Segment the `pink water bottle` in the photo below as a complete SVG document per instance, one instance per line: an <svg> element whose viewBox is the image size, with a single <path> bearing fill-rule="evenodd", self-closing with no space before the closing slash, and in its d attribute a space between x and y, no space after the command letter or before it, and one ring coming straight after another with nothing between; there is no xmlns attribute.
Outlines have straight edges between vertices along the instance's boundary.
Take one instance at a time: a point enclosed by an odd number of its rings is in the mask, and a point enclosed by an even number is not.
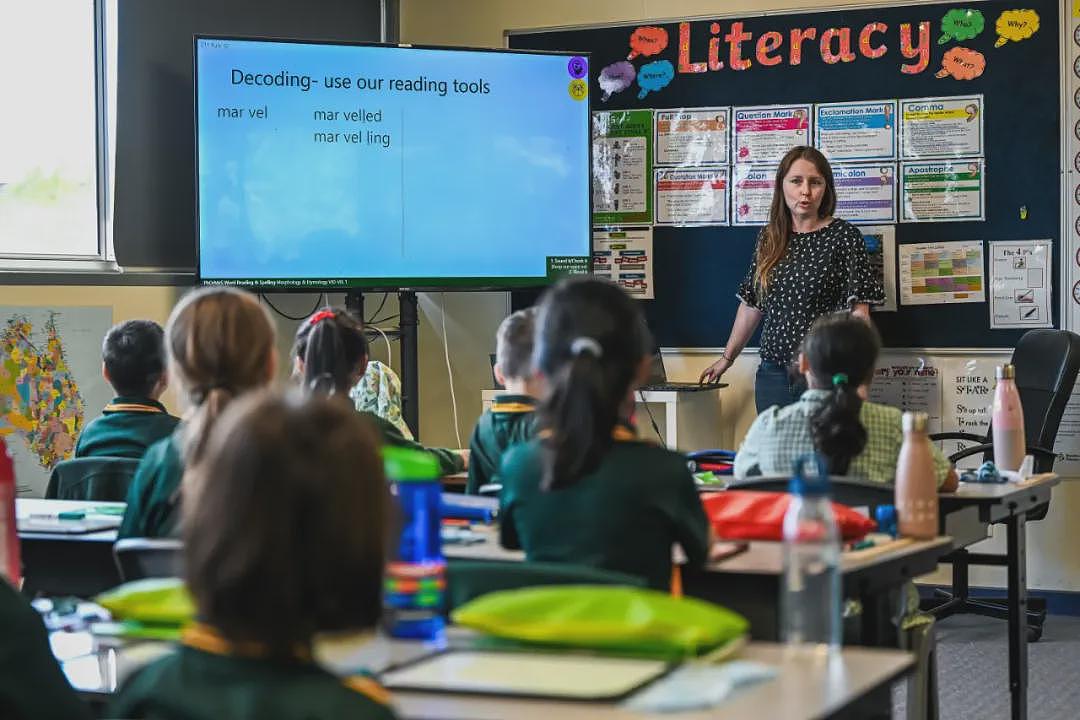
<svg viewBox="0 0 1080 720"><path fill-rule="evenodd" d="M899 536L921 539L931 539L937 537L939 526L937 480L930 441L927 433L928 415L922 412L905 412L902 419L904 437L897 462L895 490L895 502Z"/></svg>
<svg viewBox="0 0 1080 720"><path fill-rule="evenodd" d="M17 531L16 506L16 486L13 463L5 443L0 437L0 575L17 589L21 583L21 566L19 541Z"/></svg>
<svg viewBox="0 0 1080 720"><path fill-rule="evenodd" d="M1015 380L1015 366L1010 363L997 367L996 372L997 381L992 410L992 437L994 448L994 463L1000 470L1018 471L1025 456L1026 444L1023 413L1020 399Z"/></svg>

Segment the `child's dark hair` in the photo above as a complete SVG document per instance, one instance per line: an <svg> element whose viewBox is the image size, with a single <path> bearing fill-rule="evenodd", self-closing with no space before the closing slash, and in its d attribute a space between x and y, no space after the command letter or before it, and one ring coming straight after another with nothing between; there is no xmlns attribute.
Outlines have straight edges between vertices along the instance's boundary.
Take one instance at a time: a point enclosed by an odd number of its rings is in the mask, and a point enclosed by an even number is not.
<svg viewBox="0 0 1080 720"><path fill-rule="evenodd" d="M814 379L819 386L832 389L827 402L811 417L811 432L815 448L826 459L830 474L843 474L847 472L851 460L863 451L867 441L867 431L860 421L861 399L858 394L858 387L872 379L881 345L878 333L869 322L846 313L838 313L820 317L812 326L803 342L803 351Z"/></svg>
<svg viewBox="0 0 1080 720"><path fill-rule="evenodd" d="M544 434L545 459L542 487L548 490L568 486L595 469L612 445L612 435L642 359L649 354L652 345L646 325L634 300L613 284L593 278L574 278L560 282L542 296L538 317L533 366L547 376L548 394L539 411L539 422Z"/></svg>
<svg viewBox="0 0 1080 720"><path fill-rule="evenodd" d="M149 398L165 372L165 355L164 330L158 323L148 320L129 320L113 326L105 336L102 348L103 363L111 385L118 396Z"/></svg>
<svg viewBox="0 0 1080 720"><path fill-rule="evenodd" d="M199 463L189 468L184 478L183 531L186 579L201 617L234 644L257 643L273 657L295 659L297 651L308 649L315 632L374 628L381 614L382 573L389 546L390 503L376 432L362 416L343 403L315 395L304 396L297 392L282 396L264 390L239 399L226 410Z"/></svg>
<svg viewBox="0 0 1080 720"><path fill-rule="evenodd" d="M537 312L534 306L513 313L502 321L498 329L496 337L496 361L504 377L511 379L523 379L532 375L532 360L535 326Z"/></svg>
<svg viewBox="0 0 1080 720"><path fill-rule="evenodd" d="M344 310L325 308L312 315L298 328L293 348L293 356L302 360L304 365L302 384L307 391L347 395L356 378L356 372L366 360L369 352L368 343L361 324Z"/></svg>

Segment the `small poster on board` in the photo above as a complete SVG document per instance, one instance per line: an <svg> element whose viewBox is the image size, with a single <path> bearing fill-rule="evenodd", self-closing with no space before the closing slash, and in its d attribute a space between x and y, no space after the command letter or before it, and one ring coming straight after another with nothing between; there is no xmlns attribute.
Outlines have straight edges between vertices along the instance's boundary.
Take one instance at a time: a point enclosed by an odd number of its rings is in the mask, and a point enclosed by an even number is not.
<svg viewBox="0 0 1080 720"><path fill-rule="evenodd" d="M833 170L837 199L835 215L855 224L871 222L876 223L892 223L897 221L896 194L896 166L893 162L880 164L834 165Z"/></svg>
<svg viewBox="0 0 1080 720"><path fill-rule="evenodd" d="M906 160L941 158L958 158L984 155L984 107L982 95L973 95L900 100L900 133L902 158Z"/></svg>
<svg viewBox="0 0 1080 720"><path fill-rule="evenodd" d="M648 227L599 230L593 230L593 275L607 279L620 286L634 299L652 299L656 296L653 284L652 228Z"/></svg>
<svg viewBox="0 0 1080 720"><path fill-rule="evenodd" d="M762 166L734 165L733 170L734 177L733 182L731 221L733 225L762 225L767 224L771 205L776 171L776 166Z"/></svg>
<svg viewBox="0 0 1080 720"><path fill-rule="evenodd" d="M989 243L990 261L991 308L991 329L1046 327L1052 327L1051 299L1052 291L1052 242L1048 240L1028 241L995 241Z"/></svg>
<svg viewBox="0 0 1080 720"><path fill-rule="evenodd" d="M902 222L931 222L985 220L985 165L981 157L962 160L950 161L911 162L901 164L900 195Z"/></svg>
<svg viewBox="0 0 1080 720"><path fill-rule="evenodd" d="M871 306L871 312L889 312L897 310L896 257L895 225L864 226L857 227L863 236L872 270L881 281L885 292L885 303Z"/></svg>
<svg viewBox="0 0 1080 720"><path fill-rule="evenodd" d="M655 171L656 225L726 225L728 221L728 167L694 169L686 168L660 168Z"/></svg>
<svg viewBox="0 0 1080 720"><path fill-rule="evenodd" d="M592 134L593 152L592 167L593 223L599 225L652 222L652 130L653 115L651 110L595 112L592 118Z"/></svg>
<svg viewBox="0 0 1080 720"><path fill-rule="evenodd" d="M692 166L726 164L728 160L730 140L730 108L724 107L663 110L655 110L655 165Z"/></svg>
<svg viewBox="0 0 1080 720"><path fill-rule="evenodd" d="M832 162L896 160L897 156L897 103L894 99L884 101L816 104L814 129L816 146Z"/></svg>
<svg viewBox="0 0 1080 720"><path fill-rule="evenodd" d="M899 247L900 254L899 268L901 304L906 305L923 305L957 303L985 302L983 246L981 241L951 241L947 242L904 244Z"/></svg>
<svg viewBox="0 0 1080 720"><path fill-rule="evenodd" d="M778 163L792 147L809 144L811 140L811 118L812 106L808 104L801 105L742 107L734 108L734 163Z"/></svg>

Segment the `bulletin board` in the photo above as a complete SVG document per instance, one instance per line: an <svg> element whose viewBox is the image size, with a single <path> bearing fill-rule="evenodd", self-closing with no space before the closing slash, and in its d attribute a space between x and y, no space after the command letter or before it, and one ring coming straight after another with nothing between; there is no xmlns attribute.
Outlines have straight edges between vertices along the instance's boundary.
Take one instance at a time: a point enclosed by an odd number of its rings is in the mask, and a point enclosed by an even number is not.
<svg viewBox="0 0 1080 720"><path fill-rule="evenodd" d="M877 201L857 201L859 165L894 184L894 218L871 222L896 244L878 260L897 288L895 311L876 311L874 317L887 347L1012 347L1027 327L1061 327L1062 213L1060 11L1056 0L986 2L929 4L637 23L618 26L508 32L510 48L579 51L589 56L589 92L594 118L604 117L602 148L594 141L594 229L604 232L651 227L652 268L642 305L659 344L665 347L720 347L726 343L738 304L734 294L748 267L761 224L754 224L754 168L771 188L776 160L751 165L755 157L768 158L768 138L755 142L753 129L802 122L806 144L815 144L815 131L841 127L845 113L878 112L897 125L893 160L868 150L868 160L839 162L854 202L835 214L846 219ZM1005 289L1021 312L992 323L992 271L1005 275L992 256L1017 250L1001 241L1042 250L1044 289L1030 293L1018 286ZM656 111L698 111L695 123L728 123L729 144L698 147L691 167L662 167L654 161L678 156L680 150L658 143L657 122L671 130L676 115ZM647 201L624 199L621 209L599 202L596 171L597 158L646 151ZM700 212L665 200L682 187L726 188L726 207ZM649 140L629 148L625 136L642 117L638 110L653 111ZM1035 278L1039 258L1012 263ZM849 137L836 153L851 159L857 155ZM886 217L891 210L876 206L867 217ZM982 301L971 301L980 285L970 278L981 274ZM953 150L947 150L952 131L962 134ZM966 112L973 124L947 121ZM939 114L945 124L916 124ZM938 139L947 144L939 153L932 146ZM758 211L765 185L758 182ZM682 213L671 223L673 206ZM890 108L868 108L881 101ZM618 181L625 197L628 182ZM908 135L901 127L911 117Z"/></svg>

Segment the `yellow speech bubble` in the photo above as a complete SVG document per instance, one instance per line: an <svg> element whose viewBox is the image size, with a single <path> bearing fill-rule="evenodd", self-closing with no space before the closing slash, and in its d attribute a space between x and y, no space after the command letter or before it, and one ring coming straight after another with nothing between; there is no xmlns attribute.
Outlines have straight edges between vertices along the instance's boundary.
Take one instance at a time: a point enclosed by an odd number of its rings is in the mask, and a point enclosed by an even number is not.
<svg viewBox="0 0 1080 720"><path fill-rule="evenodd" d="M995 28L998 38L995 43L995 47L1001 47L1010 41L1018 42L1031 37L1039 28L1040 24L1039 14L1035 10L1024 9L1020 10L1008 10L1001 13L996 22Z"/></svg>

